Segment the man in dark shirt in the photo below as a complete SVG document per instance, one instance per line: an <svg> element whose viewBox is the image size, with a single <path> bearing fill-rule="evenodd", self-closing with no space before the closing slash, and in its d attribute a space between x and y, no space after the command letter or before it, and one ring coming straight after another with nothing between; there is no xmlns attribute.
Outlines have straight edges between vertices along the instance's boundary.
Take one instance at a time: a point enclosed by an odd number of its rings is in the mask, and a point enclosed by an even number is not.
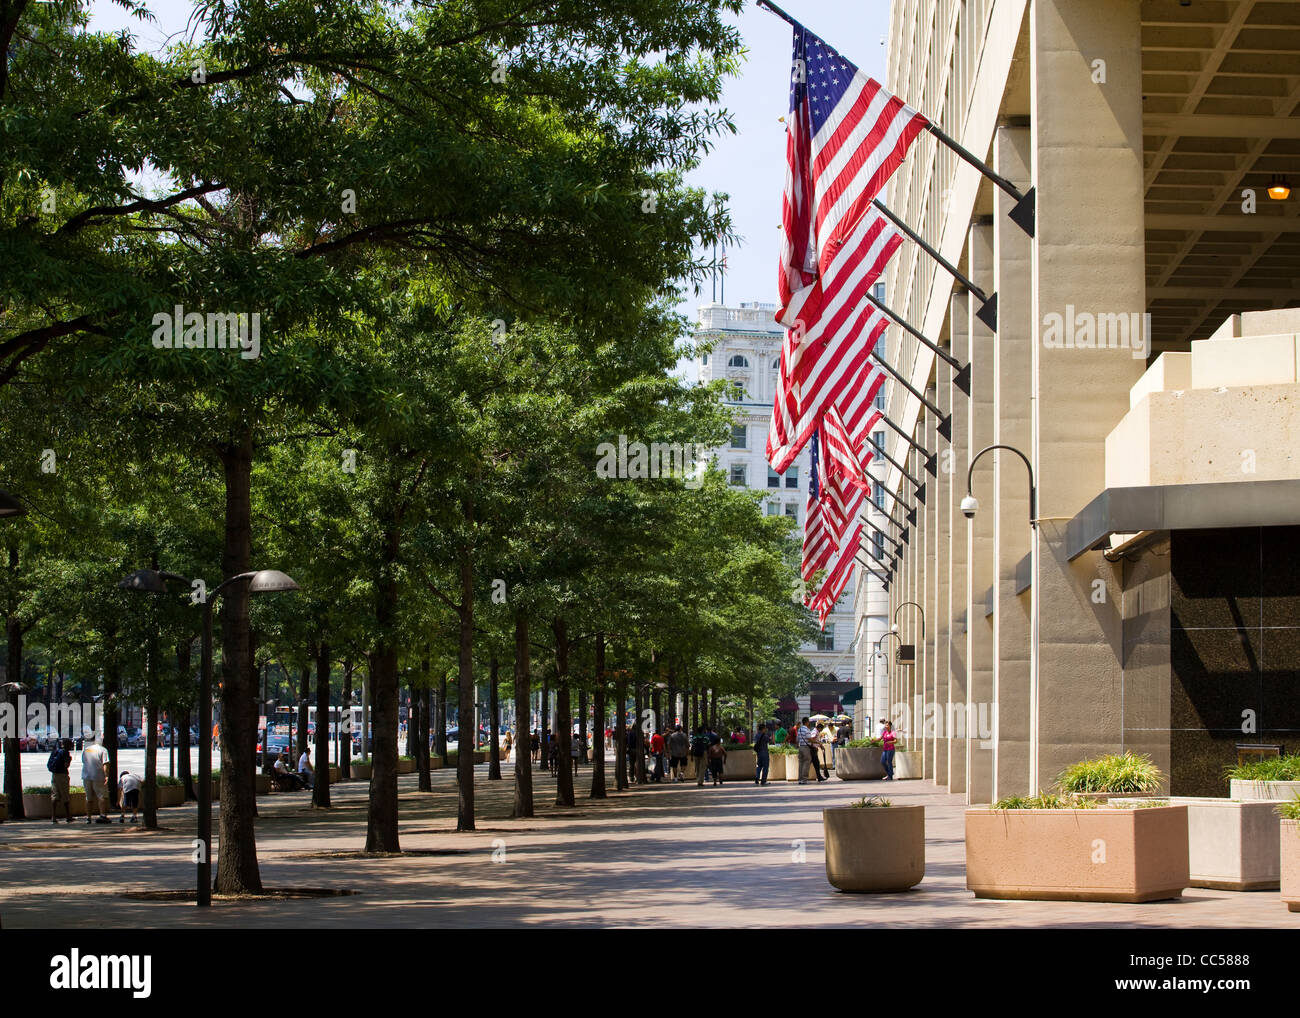
<svg viewBox="0 0 1300 1018"><path fill-rule="evenodd" d="M57 824L60 802L65 806L67 824L72 822L71 810L69 767L72 760L72 739L63 739L57 748L53 750L47 763L47 767L51 774L52 823Z"/></svg>

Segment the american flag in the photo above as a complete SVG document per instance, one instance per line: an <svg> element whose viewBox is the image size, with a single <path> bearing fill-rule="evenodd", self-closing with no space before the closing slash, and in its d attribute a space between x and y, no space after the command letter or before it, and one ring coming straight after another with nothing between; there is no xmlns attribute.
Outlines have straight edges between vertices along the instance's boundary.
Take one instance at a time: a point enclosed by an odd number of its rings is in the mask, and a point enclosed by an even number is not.
<svg viewBox="0 0 1300 1018"><path fill-rule="evenodd" d="M778 391L767 446L768 460L782 474L810 438L826 408L838 404L846 392L871 380L865 369L867 355L889 322L874 306L864 306L864 298L901 242L901 234L870 204L929 122L802 26L795 26L787 131L787 175L783 206L784 233L779 284L781 307L776 319L790 330L783 344Z"/></svg>

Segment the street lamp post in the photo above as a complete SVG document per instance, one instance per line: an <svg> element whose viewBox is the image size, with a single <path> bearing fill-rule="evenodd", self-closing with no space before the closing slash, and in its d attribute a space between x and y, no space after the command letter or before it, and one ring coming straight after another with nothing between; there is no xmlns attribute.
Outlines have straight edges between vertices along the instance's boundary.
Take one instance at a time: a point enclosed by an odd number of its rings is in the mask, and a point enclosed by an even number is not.
<svg viewBox="0 0 1300 1018"><path fill-rule="evenodd" d="M199 704L200 741L199 746L198 837L202 845L197 866L197 906L208 907L211 903L211 845L212 683L213 606L226 588L235 583L248 581L250 594L299 590L298 584L285 574L276 570L261 570L240 573L225 580L203 599L201 669ZM187 578L178 574L143 568L121 581L119 587L149 593L166 594L168 579L191 583Z"/></svg>
<svg viewBox="0 0 1300 1018"><path fill-rule="evenodd" d="M1038 668L1040 639L1039 620L1039 583L1032 582L1030 594L1031 641L1030 657L1029 712L1029 736L1030 748L1029 771L1029 788L1039 787L1038 758L1039 734L1039 701ZM961 501L961 510L967 519L973 519L978 509L978 502L972 492L973 469L981 456L995 449L1005 449L1016 454L1025 463L1029 477L1029 521L1031 528L1031 577L1037 579L1040 554L1040 533L1037 529L1038 513L1036 484L1033 467L1028 457L1021 450L1009 445L996 444L985 447L970 462L967 481L967 494ZM998 712L995 707L993 714L993 728L994 774L996 775L996 757L999 738L998 730L999 726ZM972 709L968 703L967 712Z"/></svg>
<svg viewBox="0 0 1300 1018"><path fill-rule="evenodd" d="M878 686L876 679L876 664L877 658L881 652L880 647L883 640L891 636L898 640L901 647L902 640L898 633L892 629L882 634L876 641L872 658L873 697L873 701L877 698ZM876 719L878 723L881 719L880 704L873 704L876 714ZM888 680L888 668L886 664L886 683Z"/></svg>

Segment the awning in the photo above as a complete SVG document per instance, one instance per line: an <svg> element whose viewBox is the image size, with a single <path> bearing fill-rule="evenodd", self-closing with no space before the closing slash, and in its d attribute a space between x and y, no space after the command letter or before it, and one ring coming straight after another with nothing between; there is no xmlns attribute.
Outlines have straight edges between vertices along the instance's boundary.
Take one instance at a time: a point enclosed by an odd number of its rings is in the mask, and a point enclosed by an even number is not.
<svg viewBox="0 0 1300 1018"><path fill-rule="evenodd" d="M846 706L860 701L863 696L863 688L859 683L855 688L844 693L840 698L841 704Z"/></svg>

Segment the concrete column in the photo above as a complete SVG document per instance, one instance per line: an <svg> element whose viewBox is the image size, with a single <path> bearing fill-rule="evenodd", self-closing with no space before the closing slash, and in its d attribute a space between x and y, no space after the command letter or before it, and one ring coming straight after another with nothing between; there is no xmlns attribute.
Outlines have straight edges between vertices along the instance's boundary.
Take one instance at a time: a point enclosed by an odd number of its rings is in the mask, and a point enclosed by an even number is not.
<svg viewBox="0 0 1300 1018"><path fill-rule="evenodd" d="M925 470L925 456L918 451L913 458L916 464L915 476L926 484L927 498L923 517L925 524L925 584L922 597L917 599L922 611L913 610L916 614L916 628L918 639L918 668L923 681L925 710L933 717L938 701L934 662L936 658L933 623L936 615L937 561L936 549L938 545L937 518L938 500L934 485ZM937 749L939 728L933 725L926 731L923 773L925 778L933 780L937 773ZM936 420L928 411L916 433L916 440L927 449L934 448ZM937 388L931 385L925 394L937 406ZM946 365L938 364L936 370L946 370Z"/></svg>
<svg viewBox="0 0 1300 1018"><path fill-rule="evenodd" d="M967 538L965 521L958 506L965 492L965 476L969 455L969 415L964 394L952 384L950 378L947 388L952 417L950 445L940 455L940 474L947 478L947 533L948 609L949 623L944 735L948 754L948 790L954 794L965 793L967 777L965 740L958 739L947 722L958 711L964 713L967 696ZM970 356L968 297L964 291L951 297L949 315L951 352L956 359L966 364Z"/></svg>
<svg viewBox="0 0 1300 1018"><path fill-rule="evenodd" d="M937 433L937 420L926 431L927 448L937 456L937 477L928 482L933 491L935 513L933 558L935 570L934 604L927 611L927 630L932 633L933 657L932 669L936 711L946 718L949 687L951 620L950 588L951 576L951 528L953 473L944 466L951 467L951 452ZM949 740L946 728L936 727L934 782L945 787L949 779ZM944 417L951 413L952 399L951 372L944 366L940 366L935 402Z"/></svg>
<svg viewBox="0 0 1300 1018"><path fill-rule="evenodd" d="M982 505L974 519L967 522L967 657L969 673L968 698L964 717L968 768L966 789L969 804L992 802L993 776L991 740L981 740L976 729L981 704L987 717L993 700L993 621L986 616L986 593L993 579L993 551L995 494L993 484L993 453L979 459L972 480L972 491ZM968 405L970 447L965 465L968 469L978 452L993 442L994 334L974 316L980 304L969 294L967 305L971 344L972 390ZM993 224L982 221L971 227L968 242L968 264L972 281L987 293L993 288ZM963 470L962 496L965 492L965 474Z"/></svg>
<svg viewBox="0 0 1300 1018"><path fill-rule="evenodd" d="M1016 567L1031 550L1028 471L1015 453L1000 450L995 453L993 510L996 569L993 690L996 714L991 718L976 711L972 719L981 739L992 735L995 776L993 799L1038 791L1029 784L1031 591L1016 595ZM994 442L1013 446L1031 456L1030 395L1032 348L1032 241L1006 214L1015 201L999 190L994 194L994 283L999 300L994 383ZM999 126L994 141L994 168L1024 191L1030 186L1031 137L1027 126Z"/></svg>
<svg viewBox="0 0 1300 1018"><path fill-rule="evenodd" d="M1128 409L1128 390L1145 368L1145 352L1130 338L1125 347L1099 346L1100 324L1145 311L1145 272L1140 0L1037 0L1031 7L1029 41L1033 174L1039 199L1033 265L1035 343L1033 349L1033 458L1038 476L1038 526L1034 538L1037 639L1030 723L1030 785L1047 785L1069 763L1118 748L1122 743L1122 624L1113 598L1093 602L1093 580L1109 581L1112 572L1100 553L1087 553L1069 563L1065 543L1067 521L1105 486L1104 438ZM1096 60L1105 60L1105 83L1093 83Z"/></svg>

